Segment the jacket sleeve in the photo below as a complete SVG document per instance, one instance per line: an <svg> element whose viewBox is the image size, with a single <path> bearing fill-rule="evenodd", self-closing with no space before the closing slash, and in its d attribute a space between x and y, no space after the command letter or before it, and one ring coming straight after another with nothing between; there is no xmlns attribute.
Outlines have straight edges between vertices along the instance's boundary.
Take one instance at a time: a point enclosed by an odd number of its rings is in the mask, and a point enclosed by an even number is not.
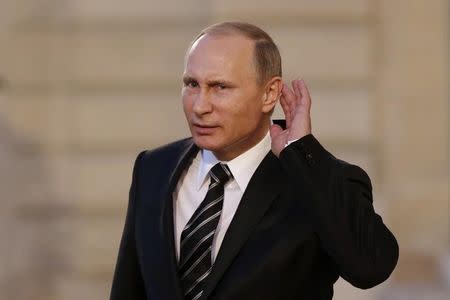
<svg viewBox="0 0 450 300"><path fill-rule="evenodd" d="M298 196L304 203L304 207L311 217L311 221L325 250L337 266L341 277L356 287L364 289L370 288L386 280L395 268L398 259L399 251L396 239L383 222L382 218L375 212L372 203L372 188L370 180L366 172L359 167L337 159L323 148L313 135L309 134L287 146L280 154L280 160L284 169L288 174L290 182L294 186L306 186L305 190L300 191Z"/></svg>
<svg viewBox="0 0 450 300"><path fill-rule="evenodd" d="M145 288L137 256L135 234L135 216L136 198L138 181L139 167L142 157L145 152L145 150L138 155L134 165L132 181L129 193L129 197L127 213L123 232L120 244L118 256L113 279L110 297L110 300L120 300L133 299L135 300L146 299Z"/></svg>

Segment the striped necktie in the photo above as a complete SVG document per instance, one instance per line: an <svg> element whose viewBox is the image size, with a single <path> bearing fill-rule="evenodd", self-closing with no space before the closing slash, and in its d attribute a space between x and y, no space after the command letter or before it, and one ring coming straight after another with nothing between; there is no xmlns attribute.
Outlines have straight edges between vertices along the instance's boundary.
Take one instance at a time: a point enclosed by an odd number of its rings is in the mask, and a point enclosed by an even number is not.
<svg viewBox="0 0 450 300"><path fill-rule="evenodd" d="M206 285L206 280L212 268L212 258L211 253L214 234L219 221L222 209L224 196L224 185L232 176L231 172L226 164L217 163L210 171L211 180L207 194L186 225L181 235L180 246L180 256L178 268L178 272L186 300L196 300L200 298Z"/></svg>

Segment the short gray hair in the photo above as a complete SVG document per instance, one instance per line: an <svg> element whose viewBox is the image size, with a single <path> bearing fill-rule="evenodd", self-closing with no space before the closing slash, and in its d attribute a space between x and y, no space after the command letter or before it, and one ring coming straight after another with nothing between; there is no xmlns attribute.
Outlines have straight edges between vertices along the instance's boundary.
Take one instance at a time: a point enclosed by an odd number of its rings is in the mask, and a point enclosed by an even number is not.
<svg viewBox="0 0 450 300"><path fill-rule="evenodd" d="M254 41L254 58L257 75L257 79L260 84L263 84L275 76L282 76L282 67L281 58L278 47L268 33L255 25L243 22L223 22L209 26L201 31L192 42L189 48L190 50L192 46L198 39L207 34L216 35L226 35L234 33L238 33L251 40Z"/></svg>

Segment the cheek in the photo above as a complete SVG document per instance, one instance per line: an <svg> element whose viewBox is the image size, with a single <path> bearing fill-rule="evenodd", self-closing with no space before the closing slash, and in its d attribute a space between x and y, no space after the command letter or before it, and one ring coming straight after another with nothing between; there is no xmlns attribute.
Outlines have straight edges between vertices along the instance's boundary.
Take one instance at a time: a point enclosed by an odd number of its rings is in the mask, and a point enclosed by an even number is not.
<svg viewBox="0 0 450 300"><path fill-rule="evenodd" d="M225 109L217 112L227 121L228 128L233 132L232 134L240 135L242 133L254 130L256 126L258 126L261 116L261 112L258 108L258 104L253 101L246 101L243 99L238 99L241 101L235 101Z"/></svg>
<svg viewBox="0 0 450 300"><path fill-rule="evenodd" d="M236 116L240 121L241 122L247 123L247 124L255 122L261 115L261 108L258 104L258 100L254 97L252 98L248 97L246 98L242 98L237 104L235 108Z"/></svg>
<svg viewBox="0 0 450 300"><path fill-rule="evenodd" d="M187 93L183 92L181 98L184 112L186 115L192 111L193 104L192 97L190 97Z"/></svg>

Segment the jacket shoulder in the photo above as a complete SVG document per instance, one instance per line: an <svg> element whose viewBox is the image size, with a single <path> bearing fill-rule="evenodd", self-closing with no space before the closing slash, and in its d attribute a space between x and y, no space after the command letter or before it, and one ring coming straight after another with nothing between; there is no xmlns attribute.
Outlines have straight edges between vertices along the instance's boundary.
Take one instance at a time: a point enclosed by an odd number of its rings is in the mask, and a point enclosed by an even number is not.
<svg viewBox="0 0 450 300"><path fill-rule="evenodd" d="M141 154L143 162L155 162L159 164L166 162L170 162L178 159L184 153L193 146L193 141L191 137L187 137L189 138L184 138L176 141L165 144L152 149L142 151L139 155Z"/></svg>
<svg viewBox="0 0 450 300"><path fill-rule="evenodd" d="M311 134L309 134L292 143L292 146L286 147L286 150L283 150L281 155L289 149L297 151L291 151L291 153L297 153L297 158L304 162L306 166L322 175L326 174L334 179L342 178L351 181L358 181L366 185L371 191L372 187L371 181L366 171L357 165L343 160L335 156L325 149L317 139Z"/></svg>

